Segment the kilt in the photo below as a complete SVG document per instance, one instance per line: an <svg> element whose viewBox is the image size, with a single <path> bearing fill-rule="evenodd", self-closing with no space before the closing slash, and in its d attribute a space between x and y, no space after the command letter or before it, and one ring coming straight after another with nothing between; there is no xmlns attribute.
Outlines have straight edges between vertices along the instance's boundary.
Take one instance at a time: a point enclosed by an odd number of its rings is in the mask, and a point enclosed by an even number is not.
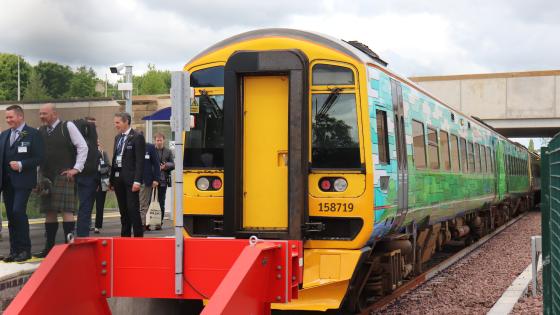
<svg viewBox="0 0 560 315"><path fill-rule="evenodd" d="M50 193L41 197L40 210L44 213L54 211L58 212L75 213L78 206L78 202L77 191L75 181L69 181L65 175L56 175L54 180L51 178L52 186Z"/></svg>

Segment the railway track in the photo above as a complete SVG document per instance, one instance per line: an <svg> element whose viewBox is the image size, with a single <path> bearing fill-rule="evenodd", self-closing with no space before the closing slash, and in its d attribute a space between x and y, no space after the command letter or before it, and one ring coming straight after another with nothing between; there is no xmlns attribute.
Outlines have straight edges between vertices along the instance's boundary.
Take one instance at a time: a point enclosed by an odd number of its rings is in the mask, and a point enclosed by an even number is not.
<svg viewBox="0 0 560 315"><path fill-rule="evenodd" d="M371 315L384 308L405 294L413 290L423 284L451 266L471 253L513 224L515 223L525 216L529 212L524 212L507 223L501 226L491 233L483 237L476 242L452 255L448 258L435 265L426 271L410 280L398 288L391 294L384 297L370 305L363 311L359 314L366 315Z"/></svg>

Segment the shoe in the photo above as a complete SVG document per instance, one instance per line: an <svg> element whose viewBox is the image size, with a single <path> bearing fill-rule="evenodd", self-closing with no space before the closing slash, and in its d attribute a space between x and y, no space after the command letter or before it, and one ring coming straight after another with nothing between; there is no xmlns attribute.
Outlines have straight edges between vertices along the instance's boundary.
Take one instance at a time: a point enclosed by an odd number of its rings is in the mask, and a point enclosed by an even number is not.
<svg viewBox="0 0 560 315"><path fill-rule="evenodd" d="M145 231L150 231L151 229L150 230L150 225L145 225L144 228Z"/></svg>
<svg viewBox="0 0 560 315"><path fill-rule="evenodd" d="M9 255L3 258L3 261L7 263L14 262L14 260L16 256L14 253L10 253Z"/></svg>
<svg viewBox="0 0 560 315"><path fill-rule="evenodd" d="M14 261L17 262L23 262L30 259L31 257L31 255L29 251L24 251L22 252L21 252L17 255L14 257Z"/></svg>
<svg viewBox="0 0 560 315"><path fill-rule="evenodd" d="M162 226L161 225L157 225L155 228L155 230L162 230Z"/></svg>
<svg viewBox="0 0 560 315"><path fill-rule="evenodd" d="M49 254L50 250L46 248L45 249L37 253L33 254L34 257L39 258L44 258Z"/></svg>
<svg viewBox="0 0 560 315"><path fill-rule="evenodd" d="M93 229L95 230L93 230L95 234L99 234L100 233L100 229L96 228Z"/></svg>

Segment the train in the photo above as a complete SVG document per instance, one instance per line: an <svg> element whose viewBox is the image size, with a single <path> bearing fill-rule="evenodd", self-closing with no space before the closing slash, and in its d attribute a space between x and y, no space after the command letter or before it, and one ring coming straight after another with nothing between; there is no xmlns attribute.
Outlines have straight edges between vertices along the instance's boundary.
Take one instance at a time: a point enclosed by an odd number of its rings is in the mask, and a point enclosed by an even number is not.
<svg viewBox="0 0 560 315"><path fill-rule="evenodd" d="M280 311L359 312L377 299L392 292L408 279L424 270L428 261L450 241L472 242L506 222L518 213L533 208L539 201L539 157L521 145L509 140L478 118L468 116L450 107L408 79L388 69L388 64L368 46L356 41L346 41L310 31L274 28L250 31L226 39L202 51L185 65L194 94L190 107L191 127L185 138L183 182L183 219L186 238L219 237L304 240L303 278L298 299L286 304L272 304L272 309Z"/></svg>

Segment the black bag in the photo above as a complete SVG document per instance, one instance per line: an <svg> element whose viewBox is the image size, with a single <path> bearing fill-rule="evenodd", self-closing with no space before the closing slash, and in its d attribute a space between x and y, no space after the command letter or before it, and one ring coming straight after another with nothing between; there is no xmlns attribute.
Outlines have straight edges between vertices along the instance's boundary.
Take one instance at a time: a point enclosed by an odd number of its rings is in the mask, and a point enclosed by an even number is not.
<svg viewBox="0 0 560 315"><path fill-rule="evenodd" d="M91 123L84 119L78 119L72 121L80 132L84 138L88 146L88 152L84 168L81 173L87 175L93 175L97 173L98 169L98 153L97 144L98 136L96 130L95 124ZM66 129L66 136L70 141L70 136L68 132L67 121L64 122L63 134Z"/></svg>

